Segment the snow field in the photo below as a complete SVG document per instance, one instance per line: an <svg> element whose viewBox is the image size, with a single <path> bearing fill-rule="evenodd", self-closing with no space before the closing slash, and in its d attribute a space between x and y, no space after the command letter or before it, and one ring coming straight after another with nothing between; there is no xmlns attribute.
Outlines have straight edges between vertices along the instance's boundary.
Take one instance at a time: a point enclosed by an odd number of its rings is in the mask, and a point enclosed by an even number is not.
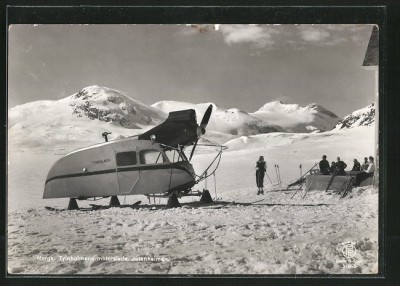
<svg viewBox="0 0 400 286"><path fill-rule="evenodd" d="M116 208L94 211L48 211L43 208L11 213L9 225L9 271L13 273L34 274L217 274L272 274L373 273L377 271L377 236L373 234L377 232L377 191L373 188L357 188L346 200L314 191L302 200L300 196L290 199L292 193L267 192L263 201L253 205L240 205L220 203L204 207L191 203L183 204L183 208L167 209L163 206L141 206L135 209L125 208ZM97 257L101 256L136 257L161 257L169 259L163 262L109 261L61 261L58 257ZM336 261L343 258L340 243L348 240L356 242L355 269L344 269ZM38 257L53 257L54 261L38 260Z"/></svg>
<svg viewBox="0 0 400 286"><path fill-rule="evenodd" d="M371 126L331 132L304 134L285 134L279 133L236 138L226 143L228 149L224 151L216 176L218 201L211 205L199 205L197 197L180 198L183 208L165 209L166 199L156 199L156 205L150 204L144 196L120 197L121 203L131 204L141 199L142 203L138 208L115 208L93 211L86 210L72 211L48 211L44 207L66 208L69 199L47 200L41 199L47 171L56 159L74 148L66 146L66 150L39 145L34 149L20 147L9 150L8 181L8 268L10 273L23 274L323 274L377 273L378 267L378 190L372 187L355 189L344 200L329 192L311 191L306 194L301 190L292 198L293 192L274 192L279 186L272 186L265 176L266 193L257 197L255 183L255 162L261 154L266 158L270 179L276 184L275 164L279 164L283 186L299 177L299 163L303 164L303 172L309 169L326 153L330 162L338 155L351 167L351 160L372 154L374 130ZM161 257L169 260L160 262L81 260L74 261L60 260L59 257ZM198 174L202 171L216 155L216 150L201 146L192 161ZM343 268L342 242L354 241L356 249L354 268ZM206 183L211 195L215 198L214 181L212 175ZM88 207L91 202L77 201L81 207ZM107 205L109 198L94 203ZM203 189L205 182L201 182L195 189ZM84 146L83 141L74 144Z"/></svg>

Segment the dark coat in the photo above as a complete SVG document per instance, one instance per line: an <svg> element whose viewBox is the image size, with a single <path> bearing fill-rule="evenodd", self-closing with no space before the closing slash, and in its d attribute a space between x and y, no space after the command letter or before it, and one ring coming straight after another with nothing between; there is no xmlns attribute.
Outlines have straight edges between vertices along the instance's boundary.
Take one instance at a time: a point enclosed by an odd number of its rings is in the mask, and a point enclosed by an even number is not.
<svg viewBox="0 0 400 286"><path fill-rule="evenodd" d="M330 173L333 174L336 170L336 163L333 162L330 168Z"/></svg>
<svg viewBox="0 0 400 286"><path fill-rule="evenodd" d="M264 161L257 161L256 166L257 170L256 171L256 181L257 187L262 188L263 186L264 177L266 170L266 162Z"/></svg>
<svg viewBox="0 0 400 286"><path fill-rule="evenodd" d="M319 162L319 166L320 172L324 175L329 175L330 171L330 167L329 162L325 159L326 160L322 160Z"/></svg>
<svg viewBox="0 0 400 286"><path fill-rule="evenodd" d="M258 161L257 160L256 165L257 170L263 171L266 172L266 162L264 161Z"/></svg>
<svg viewBox="0 0 400 286"><path fill-rule="evenodd" d="M351 171L361 171L361 166L359 162L355 162Z"/></svg>
<svg viewBox="0 0 400 286"><path fill-rule="evenodd" d="M342 161L338 161L336 164L337 175L344 175L347 173L343 170L347 167L347 164Z"/></svg>

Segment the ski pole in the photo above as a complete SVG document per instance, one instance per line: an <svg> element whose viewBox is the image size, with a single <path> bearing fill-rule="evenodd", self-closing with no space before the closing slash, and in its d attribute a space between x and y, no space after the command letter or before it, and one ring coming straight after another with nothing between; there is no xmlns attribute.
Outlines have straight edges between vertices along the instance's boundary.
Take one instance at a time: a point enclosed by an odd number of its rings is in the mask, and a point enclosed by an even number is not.
<svg viewBox="0 0 400 286"><path fill-rule="evenodd" d="M269 180L271 184L272 186L273 184L267 172L266 173L267 177Z"/></svg>
<svg viewBox="0 0 400 286"><path fill-rule="evenodd" d="M279 164L277 164L278 175L279 179L279 183L281 186L281 182L280 171Z"/></svg>

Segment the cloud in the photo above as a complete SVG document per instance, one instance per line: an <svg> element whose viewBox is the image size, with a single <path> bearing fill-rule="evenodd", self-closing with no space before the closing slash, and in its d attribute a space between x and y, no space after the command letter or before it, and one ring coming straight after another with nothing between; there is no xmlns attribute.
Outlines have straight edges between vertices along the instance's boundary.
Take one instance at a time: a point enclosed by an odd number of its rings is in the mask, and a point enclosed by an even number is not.
<svg viewBox="0 0 400 286"><path fill-rule="evenodd" d="M363 44L368 37L372 28L371 25L330 24L329 25L323 24L312 25L308 24L288 25L269 25L249 24L245 25L241 24L186 24L184 29L180 32L185 35L192 36L204 33L209 33L213 32L218 33L222 36L226 44L230 46L241 44L248 44L260 50L289 49L302 50L311 47L327 47L338 46L347 42L352 42L356 44ZM251 55L258 55L252 52Z"/></svg>
<svg viewBox="0 0 400 286"><path fill-rule="evenodd" d="M222 25L218 28L222 33L224 37L225 42L229 45L235 44L246 43L252 44L260 48L269 47L273 45L274 41L272 38L272 34L276 33L276 30L268 27L262 27L255 25Z"/></svg>
<svg viewBox="0 0 400 286"><path fill-rule="evenodd" d="M301 30L301 36L303 40L310 42L318 42L323 41L329 38L330 37L330 33L324 29L308 28Z"/></svg>
<svg viewBox="0 0 400 286"><path fill-rule="evenodd" d="M279 101L286 104L286 103L290 103L291 99L287 96L282 95L277 97L276 97L271 101Z"/></svg>

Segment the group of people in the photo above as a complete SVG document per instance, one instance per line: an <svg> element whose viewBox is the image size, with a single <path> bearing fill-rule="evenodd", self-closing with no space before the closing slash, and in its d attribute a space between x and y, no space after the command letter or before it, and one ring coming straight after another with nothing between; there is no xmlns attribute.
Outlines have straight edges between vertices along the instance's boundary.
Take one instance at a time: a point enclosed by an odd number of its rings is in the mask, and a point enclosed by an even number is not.
<svg viewBox="0 0 400 286"><path fill-rule="evenodd" d="M319 168L322 175L329 175L333 174L340 175L346 175L345 169L347 168L347 164L345 162L341 161L340 157L337 157L337 162L332 162L331 166L329 163L326 155L323 155L322 159L319 163Z"/></svg>
<svg viewBox="0 0 400 286"><path fill-rule="evenodd" d="M353 186L359 186L362 181L368 178L373 176L375 169L374 159L371 155L369 158L365 157L362 165L357 159L352 160L354 163L351 171L355 171L355 180ZM321 174L325 175L342 176L346 175L347 164L340 159L340 157L337 157L337 161L330 164L329 163L326 155L322 155L322 159L319 163L319 169ZM264 178L266 171L266 163L263 156L260 156L258 161L256 163L256 181L258 189L257 195L264 194L263 186Z"/></svg>
<svg viewBox="0 0 400 286"><path fill-rule="evenodd" d="M356 174L354 186L359 186L360 183L367 178L372 177L374 173L375 169L374 159L371 155L369 158L365 157L362 166L357 159L353 159L353 167L350 171L360 172ZM331 166L327 160L327 156L323 154L322 159L319 163L319 167L321 174L326 175L336 175L341 176L346 175L345 169L347 168L347 164L341 161L340 157L337 157L337 162L332 162Z"/></svg>

